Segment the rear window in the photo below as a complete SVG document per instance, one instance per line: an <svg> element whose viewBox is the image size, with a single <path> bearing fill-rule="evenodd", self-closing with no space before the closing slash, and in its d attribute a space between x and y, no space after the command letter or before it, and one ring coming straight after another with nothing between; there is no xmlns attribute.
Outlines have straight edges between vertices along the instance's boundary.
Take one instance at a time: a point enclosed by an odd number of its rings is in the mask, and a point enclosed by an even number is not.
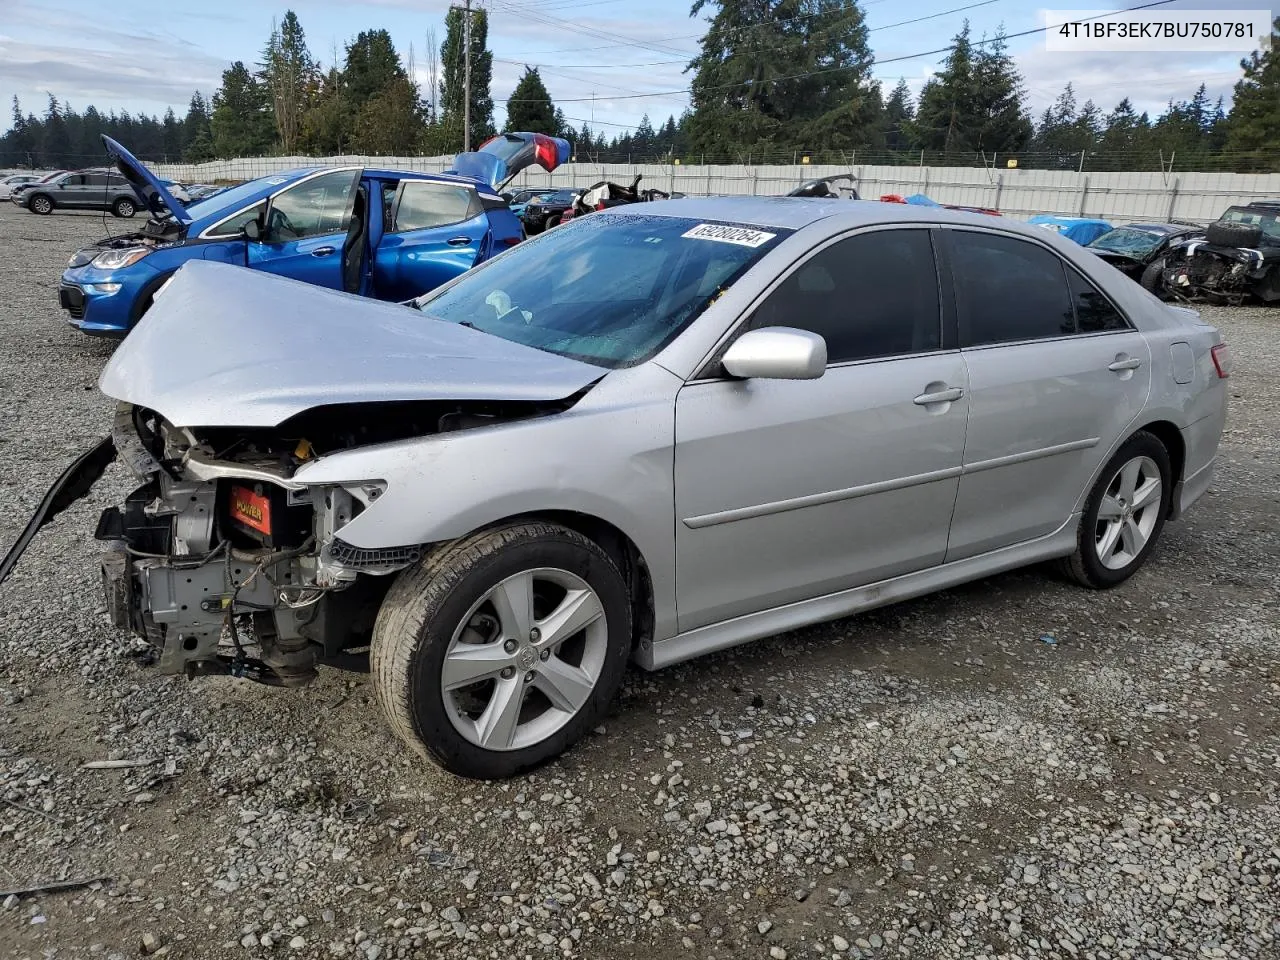
<svg viewBox="0 0 1280 960"><path fill-rule="evenodd" d="M1232 207L1227 210L1220 219L1226 221L1256 226L1260 227L1264 235L1280 241L1280 211L1265 210L1260 208L1246 207Z"/></svg>

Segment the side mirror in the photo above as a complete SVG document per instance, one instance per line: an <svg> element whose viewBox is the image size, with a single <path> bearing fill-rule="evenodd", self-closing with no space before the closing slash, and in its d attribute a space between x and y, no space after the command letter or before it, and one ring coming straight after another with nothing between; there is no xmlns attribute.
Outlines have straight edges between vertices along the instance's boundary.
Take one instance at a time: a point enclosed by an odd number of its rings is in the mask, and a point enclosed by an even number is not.
<svg viewBox="0 0 1280 960"><path fill-rule="evenodd" d="M510 192L505 192L501 194L501 196L505 203L509 203L513 200L514 194Z"/></svg>
<svg viewBox="0 0 1280 960"><path fill-rule="evenodd" d="M815 333L787 327L766 327L746 332L731 345L723 356L722 366L730 376L742 378L777 379L795 380L820 378L825 372L827 361L827 349L824 339Z"/></svg>
<svg viewBox="0 0 1280 960"><path fill-rule="evenodd" d="M262 238L262 229L261 224L256 218L246 223L242 229L243 236L250 241L260 241Z"/></svg>

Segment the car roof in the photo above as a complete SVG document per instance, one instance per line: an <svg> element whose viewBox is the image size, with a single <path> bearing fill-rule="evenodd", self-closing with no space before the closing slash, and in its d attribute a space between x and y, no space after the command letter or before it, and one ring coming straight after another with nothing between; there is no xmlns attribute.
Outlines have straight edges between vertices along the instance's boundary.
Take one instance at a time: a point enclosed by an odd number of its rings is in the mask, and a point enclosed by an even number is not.
<svg viewBox="0 0 1280 960"><path fill-rule="evenodd" d="M997 219L986 214L935 207L838 198L754 197L731 197L681 198L618 206L609 210L610 214L628 215L655 215L727 222L759 227L771 227L796 230L814 223L838 217L840 229L883 223L949 223L976 226L1039 237L1046 232L1043 228L1031 228L1020 222L1006 218Z"/></svg>
<svg viewBox="0 0 1280 960"><path fill-rule="evenodd" d="M1194 230L1198 228L1183 224L1177 224L1153 222L1133 222L1120 225L1117 229L1131 228L1150 232L1171 233Z"/></svg>

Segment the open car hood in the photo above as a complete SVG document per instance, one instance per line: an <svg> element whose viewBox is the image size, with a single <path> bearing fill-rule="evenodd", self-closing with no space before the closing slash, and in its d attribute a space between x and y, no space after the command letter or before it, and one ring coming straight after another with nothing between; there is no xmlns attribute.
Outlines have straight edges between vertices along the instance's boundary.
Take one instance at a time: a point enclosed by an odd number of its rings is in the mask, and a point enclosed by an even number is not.
<svg viewBox="0 0 1280 960"><path fill-rule="evenodd" d="M143 206L154 216L161 217L168 211L181 225L186 226L193 222L183 206L167 190L158 178L119 143L106 135L102 135L102 140L109 155L122 175L128 180Z"/></svg>
<svg viewBox="0 0 1280 960"><path fill-rule="evenodd" d="M226 264L200 260L184 265L107 363L98 385L107 396L154 410L176 426L274 426L309 409L336 404L421 400L555 401L567 398L604 376L604 369L432 318L408 306L365 299Z"/></svg>
<svg viewBox="0 0 1280 960"><path fill-rule="evenodd" d="M500 134L487 140L477 151L460 153L455 157L453 165L446 173L469 177L496 189L520 172L535 163L550 172L569 160L572 151L567 140L538 133L517 132Z"/></svg>

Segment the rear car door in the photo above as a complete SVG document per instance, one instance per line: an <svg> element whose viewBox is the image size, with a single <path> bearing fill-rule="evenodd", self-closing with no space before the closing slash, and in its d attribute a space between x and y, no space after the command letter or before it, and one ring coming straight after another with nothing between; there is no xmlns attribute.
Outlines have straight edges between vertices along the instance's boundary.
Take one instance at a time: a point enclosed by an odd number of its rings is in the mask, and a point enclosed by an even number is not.
<svg viewBox="0 0 1280 960"><path fill-rule="evenodd" d="M272 197L268 206L261 240L248 243L248 266L332 289L342 289L343 277L341 252L350 224L356 188L361 170L347 169L312 176Z"/></svg>
<svg viewBox="0 0 1280 960"><path fill-rule="evenodd" d="M468 270L488 254L489 222L475 188L463 183L417 180L400 181L390 201L385 230L374 255L373 280L375 295L381 299L401 301L419 296Z"/></svg>
<svg viewBox="0 0 1280 960"><path fill-rule="evenodd" d="M897 227L868 231L827 242L785 276L752 312L743 329L782 325L818 333L827 341L828 367L816 380L730 379L715 367L683 387L677 396L675 470L679 629L684 630L928 568L943 561L964 447L967 405L965 369L941 295L930 229Z"/></svg>
<svg viewBox="0 0 1280 960"><path fill-rule="evenodd" d="M1150 386L1150 351L1146 340L1102 291L1049 246L1018 237L966 228L945 229L958 319L959 335L969 377L969 427L947 558L949 562L1051 534L1065 523L1115 443L1127 432L1145 404Z"/></svg>

